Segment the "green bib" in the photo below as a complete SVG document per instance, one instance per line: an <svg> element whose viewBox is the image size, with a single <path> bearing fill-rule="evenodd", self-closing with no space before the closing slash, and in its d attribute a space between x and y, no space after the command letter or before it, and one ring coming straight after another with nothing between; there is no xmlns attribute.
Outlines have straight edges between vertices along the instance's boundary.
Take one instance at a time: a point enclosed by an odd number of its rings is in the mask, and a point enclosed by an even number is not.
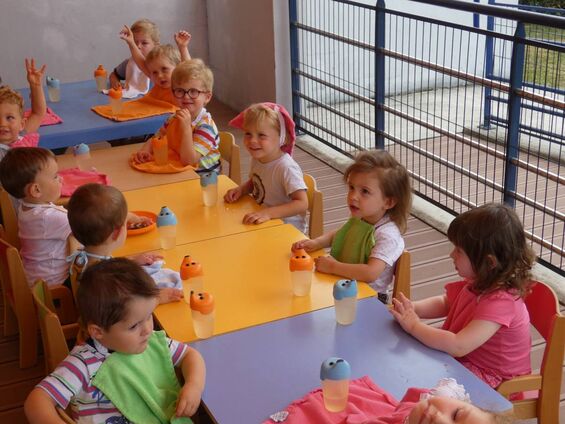
<svg viewBox="0 0 565 424"><path fill-rule="evenodd" d="M359 264L367 263L371 252L375 244L374 230L374 225L368 223L358 218L350 218L337 232L334 237L332 242L330 255L339 261L344 263Z"/></svg>

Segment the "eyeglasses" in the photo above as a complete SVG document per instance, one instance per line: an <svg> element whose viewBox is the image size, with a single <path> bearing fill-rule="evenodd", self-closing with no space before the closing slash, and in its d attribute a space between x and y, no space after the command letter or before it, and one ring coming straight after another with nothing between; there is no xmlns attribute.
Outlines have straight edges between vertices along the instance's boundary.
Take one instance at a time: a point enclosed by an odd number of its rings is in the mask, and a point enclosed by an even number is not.
<svg viewBox="0 0 565 424"><path fill-rule="evenodd" d="M198 98L201 93L207 93L210 91L204 91L193 88L186 90L182 88L173 88L173 93L174 97L181 99L187 95L192 99L194 99Z"/></svg>

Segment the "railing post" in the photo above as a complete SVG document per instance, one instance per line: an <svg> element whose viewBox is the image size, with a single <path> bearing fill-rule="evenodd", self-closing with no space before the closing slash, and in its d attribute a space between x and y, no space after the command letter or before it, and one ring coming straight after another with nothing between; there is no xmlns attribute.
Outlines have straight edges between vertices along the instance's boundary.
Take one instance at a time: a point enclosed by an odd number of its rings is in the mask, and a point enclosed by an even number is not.
<svg viewBox="0 0 565 424"><path fill-rule="evenodd" d="M518 158L520 146L521 97L517 92L522 88L523 82L525 51L525 45L523 41L525 38L525 30L523 22L518 22L514 37L511 62L510 83L510 89L508 103L508 126L506 144L506 160L504 186L504 202L513 208L515 205L515 198L512 193L516 192L517 184L517 177L518 167L512 162Z"/></svg>
<svg viewBox="0 0 565 424"><path fill-rule="evenodd" d="M494 39L492 36L488 35L485 40L485 53L484 74L485 78L490 79L494 76ZM484 88L483 111L484 113L482 128L487 130L491 129L491 124L492 90L489 86ZM494 31L494 16L487 16L487 31ZM493 5L495 4L495 0L489 0L489 4Z"/></svg>
<svg viewBox="0 0 565 424"><path fill-rule="evenodd" d="M385 9L386 5L384 0L378 0L376 7L375 32L375 106L375 147L382 150L385 146L384 139L384 111L381 105L383 105L385 100L385 56L382 50L385 48Z"/></svg>
<svg viewBox="0 0 565 424"><path fill-rule="evenodd" d="M297 1L299 0L289 0L289 12L290 34L290 47L291 69L292 108L293 118L296 125L296 131L298 132L301 127L300 121L298 117L301 113L300 102L300 97L295 94L296 92L300 92L300 77L296 71L299 67L299 53L298 30L296 24L298 20Z"/></svg>

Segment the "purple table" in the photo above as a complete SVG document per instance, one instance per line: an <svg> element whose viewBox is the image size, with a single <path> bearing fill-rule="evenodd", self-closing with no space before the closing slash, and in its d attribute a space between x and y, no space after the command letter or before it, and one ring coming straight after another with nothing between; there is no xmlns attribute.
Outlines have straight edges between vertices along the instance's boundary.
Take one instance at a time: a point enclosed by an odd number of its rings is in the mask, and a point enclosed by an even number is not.
<svg viewBox="0 0 565 424"><path fill-rule="evenodd" d="M192 344L204 357L207 369L207 379L203 399L210 413L218 423L260 423L273 413L284 409L290 402L303 396L311 390L320 386L319 371L322 361L331 356L344 357L351 365L353 378L369 375L373 381L400 400L408 387L433 387L440 378L452 377L465 386L474 404L490 410L503 411L512 408L512 404L476 377L448 354L428 348L404 332L387 311L386 307L374 298L359 300L357 320L350 326L336 325L334 309L328 308L196 342Z"/></svg>
<svg viewBox="0 0 565 424"><path fill-rule="evenodd" d="M101 141L109 141L122 138L132 137L155 133L163 123L169 114L122 122L113 121L102 117L91 110L92 106L108 103L108 97L96 91L96 85L94 79L85 81L61 84L61 101L56 103L49 102L46 91L47 106L63 119L63 123L59 124L39 127L40 139L39 146L51 149L68 147L80 143L93 143ZM20 91L26 102L26 107L29 107L29 89L21 89Z"/></svg>

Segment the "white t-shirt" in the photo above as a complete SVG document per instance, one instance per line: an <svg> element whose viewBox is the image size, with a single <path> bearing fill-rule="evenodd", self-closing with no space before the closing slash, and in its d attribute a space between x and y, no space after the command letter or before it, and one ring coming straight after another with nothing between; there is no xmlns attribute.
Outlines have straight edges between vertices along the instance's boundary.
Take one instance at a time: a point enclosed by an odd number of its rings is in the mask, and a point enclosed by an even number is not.
<svg viewBox="0 0 565 424"><path fill-rule="evenodd" d="M249 174L253 184L253 189L251 194L258 204L263 204L268 207L280 205L291 201L290 195L298 190L306 190L307 188L303 178L303 174L300 167L291 156L285 153L279 158L273 161L266 163L262 163L254 159L251 160L251 169ZM293 225L302 232L306 232L306 226L305 213L283 218L284 223L289 223Z"/></svg>

